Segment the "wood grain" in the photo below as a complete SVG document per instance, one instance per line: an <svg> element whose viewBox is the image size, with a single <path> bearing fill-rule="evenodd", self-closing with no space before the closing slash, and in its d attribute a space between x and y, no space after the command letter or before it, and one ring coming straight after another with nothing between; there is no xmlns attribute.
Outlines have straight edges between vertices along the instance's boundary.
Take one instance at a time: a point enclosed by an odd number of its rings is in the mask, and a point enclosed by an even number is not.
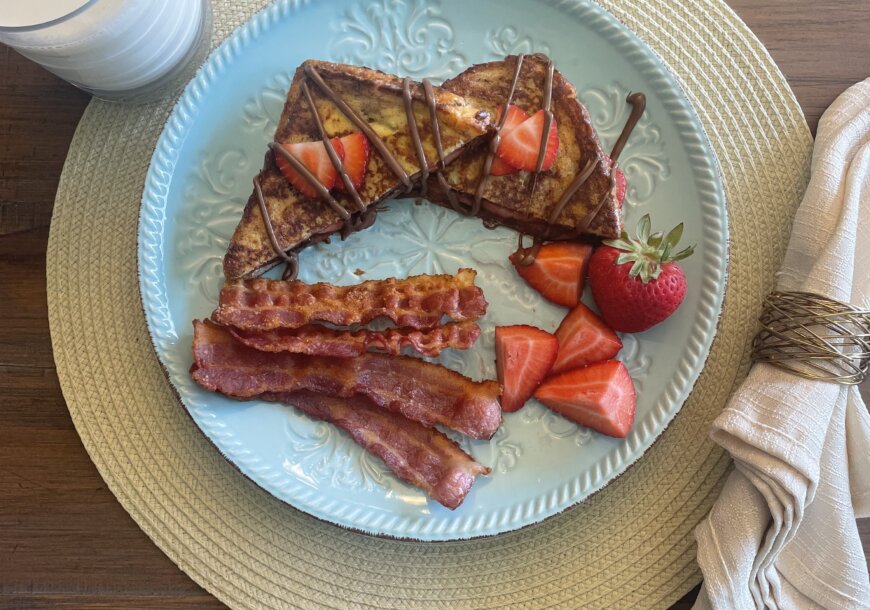
<svg viewBox="0 0 870 610"><path fill-rule="evenodd" d="M807 120L814 134L820 116L836 97L849 86L870 76L870 3L863 0L727 0L731 6L766 46L791 86L807 117Z"/></svg>
<svg viewBox="0 0 870 610"><path fill-rule="evenodd" d="M108 490L84 450L70 420L54 370L48 325L45 286L45 252L53 200L65 153L89 97L5 48L0 46L0 278L0 462L0 608L222 608L221 604L191 581L142 533ZM870 75L870 5L864 0L732 0L731 4L768 47L794 89L813 130L823 109L848 86ZM870 519L859 522L865 547L870 547ZM697 594L697 588L672 608L688 609ZM870 381L862 386L862 394L870 401Z"/></svg>

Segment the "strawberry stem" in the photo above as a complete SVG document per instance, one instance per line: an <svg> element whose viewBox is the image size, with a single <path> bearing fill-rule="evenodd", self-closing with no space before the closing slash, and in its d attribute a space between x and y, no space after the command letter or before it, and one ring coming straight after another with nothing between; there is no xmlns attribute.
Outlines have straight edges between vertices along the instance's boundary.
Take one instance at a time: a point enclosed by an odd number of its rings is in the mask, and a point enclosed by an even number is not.
<svg viewBox="0 0 870 610"><path fill-rule="evenodd" d="M651 233L651 220L649 214L645 214L638 222L635 239L630 238L626 231L622 232L619 239L604 241L605 244L621 251L616 261L619 265L629 263L633 264L628 275L633 278L639 277L644 284L656 278L660 275L663 263L683 260L694 252L694 244L672 255L684 233L684 227L683 223L678 224L665 235L661 232Z"/></svg>

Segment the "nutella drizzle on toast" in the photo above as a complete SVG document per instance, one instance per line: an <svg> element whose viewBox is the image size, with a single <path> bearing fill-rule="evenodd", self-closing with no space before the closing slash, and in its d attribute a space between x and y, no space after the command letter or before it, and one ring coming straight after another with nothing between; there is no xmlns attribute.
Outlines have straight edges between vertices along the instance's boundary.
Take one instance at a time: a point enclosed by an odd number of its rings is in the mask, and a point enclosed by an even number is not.
<svg viewBox="0 0 870 610"><path fill-rule="evenodd" d="M259 207L264 223L270 243L277 256L286 262L286 267L282 276L283 279L295 279L298 273L298 254L295 250L288 253L283 250L278 242L270 216L266 205L258 175L254 178L253 183L258 202Z"/></svg>
<svg viewBox="0 0 870 610"><path fill-rule="evenodd" d="M481 202L486 183L490 175L493 161L497 150L501 141L501 131L506 121L508 113L508 107L512 103L524 59L524 54L518 54L517 60L509 92L496 128L496 132L490 141L489 146L482 173L476 188L472 207L468 211L468 215L476 215L479 211L481 206ZM488 228L494 229L499 225L495 222L490 220L490 223L484 225Z"/></svg>
<svg viewBox="0 0 870 610"><path fill-rule="evenodd" d="M428 107L431 127L438 157L438 161L435 173L440 185L454 210L460 211L460 206L452 187L447 181L443 174L446 164L437 112L436 103L431 83L428 78L424 78L422 82L424 90L424 97Z"/></svg>
<svg viewBox="0 0 870 610"><path fill-rule="evenodd" d="M269 145L274 154L279 154L315 189L320 197L342 220L340 232L343 239L353 232L367 228L375 222L377 208L367 208L329 139L307 83L303 80L301 87L329 157L353 202L355 209L351 212L341 205L307 168L280 143L273 140ZM491 174L491 167L501 140L500 133L506 121L508 107L512 103L525 56L519 53L507 98L493 136L490 141L482 172L476 187L472 205L466 208L458 201L453 188L442 174L446 164L433 87L429 79L422 79L424 101L427 105L438 160L434 172L453 210L472 217L479 213L486 184ZM306 64L303 72L317 87L368 139L408 192L413 188L414 182L374 130L327 85L315 67ZM612 165L608 189L597 204L582 220L577 232L578 236L586 231L614 189L616 163L631 133L644 112L646 99L643 93L632 93L626 98L633 110L611 153ZM518 251L524 254L519 264L529 265L533 262L549 231L571 198L589 178L598 164L599 159L591 159L582 169L552 210L543 236L535 237L531 248L523 247L523 233L519 233ZM269 241L277 257L287 263L282 279L295 279L298 273L298 247L287 253L279 244L257 175L254 179L255 193ZM430 170L414 114L410 78L402 80L402 96L409 132L421 169L419 182L421 193L425 197ZM548 59L543 104L545 118L541 141L529 191L529 198L533 196L545 157L549 133L554 117L551 107L555 66L552 60ZM306 245L330 240L328 235L315 235L305 241ZM498 226L497 221L485 220L484 224L488 229Z"/></svg>
<svg viewBox="0 0 870 610"><path fill-rule="evenodd" d="M593 209L589 211L579 224L575 236L579 237L585 233L606 202L615 187L617 162L631 134L644 113L646 105L646 98L643 92L634 92L627 96L626 101L632 109L624 127L613 147L610 154L612 162L610 169L610 180L607 188ZM543 236L535 238L531 247L525 248L523 244L523 233L519 234L517 251L523 254L518 264L527 265L533 263L550 229L555 223L569 201L589 178L600 161L596 159L590 159L581 171L564 192L548 218L547 225Z"/></svg>
<svg viewBox="0 0 870 610"><path fill-rule="evenodd" d="M390 152L385 143L365 121L340 97L326 84L317 70L312 65L305 65L304 70L305 74L315 82L322 93L327 96L356 127L362 131L382 157L389 167L399 179L408 192L413 186L410 178L394 155Z"/></svg>
<svg viewBox="0 0 870 610"><path fill-rule="evenodd" d="M538 178L543 166L549 134L554 115L551 109L553 84L554 73L555 69L554 62L548 58L548 62L544 93L543 108L545 117L535 170L532 176L532 180L529 198L533 196L536 186Z"/></svg>
<svg viewBox="0 0 870 610"><path fill-rule="evenodd" d="M319 131L329 157L357 208L358 216L354 217L342 206L304 165L289 153L282 144L274 141L269 144L270 149L279 154L310 184L342 220L341 235L345 239L350 233L367 228L374 223L377 212L375 208L367 209L330 140L306 82L302 81L301 87ZM408 192L413 186L412 181L399 162L386 146L384 142L364 120L357 114L328 86L314 66L304 66L304 74L313 81L325 96L331 100L354 125L362 131L405 187ZM282 275L282 279L295 279L298 274L298 252L287 254L278 243L257 176L255 180L255 189L262 218L273 249L280 259L287 261L287 267Z"/></svg>
<svg viewBox="0 0 870 610"><path fill-rule="evenodd" d="M411 81L407 76L402 81L403 95L403 102L409 129L409 133L417 155L421 168L421 177L420 181L421 191L421 195L425 197L427 193L427 185L429 173L428 167L428 163L419 133L413 109L413 99L410 88Z"/></svg>
<svg viewBox="0 0 870 610"><path fill-rule="evenodd" d="M601 209L615 186L617 162L620 155L632 132L644 113L646 105L646 98L643 92L634 92L627 95L626 102L633 107L621 133L611 151L610 157L612 161L609 186L599 202L583 219L579 225L576 233L578 237L588 230L589 226Z"/></svg>
<svg viewBox="0 0 870 610"><path fill-rule="evenodd" d="M646 98L644 93L640 92L629 93L625 101L632 106L631 112L621 133L613 147L610 156L615 166L630 136L642 117L646 107Z"/></svg>

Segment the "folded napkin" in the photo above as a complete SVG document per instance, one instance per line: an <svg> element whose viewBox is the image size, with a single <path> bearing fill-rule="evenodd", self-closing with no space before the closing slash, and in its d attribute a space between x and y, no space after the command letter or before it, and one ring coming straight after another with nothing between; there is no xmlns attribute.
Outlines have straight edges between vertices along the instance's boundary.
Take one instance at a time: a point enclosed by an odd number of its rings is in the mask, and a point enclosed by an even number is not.
<svg viewBox="0 0 870 610"><path fill-rule="evenodd" d="M711 438L733 455L735 467L710 513L695 531L704 584L695 608L736 609L870 608L870 585L866 561L855 522L856 516L870 516L870 418L857 387L807 380L766 364L756 364L713 426ZM870 78L844 92L821 118L815 145L810 184L795 219L793 231L778 282L777 290L815 292L865 309L870 307Z"/></svg>

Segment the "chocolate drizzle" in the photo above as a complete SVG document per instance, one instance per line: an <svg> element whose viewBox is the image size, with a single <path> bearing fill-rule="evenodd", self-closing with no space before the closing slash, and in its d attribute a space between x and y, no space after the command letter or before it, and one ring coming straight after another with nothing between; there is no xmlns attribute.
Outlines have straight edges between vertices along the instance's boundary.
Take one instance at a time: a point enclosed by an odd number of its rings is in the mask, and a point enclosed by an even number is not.
<svg viewBox="0 0 870 610"><path fill-rule="evenodd" d="M610 196L616 184L616 176L617 162L631 134L645 111L646 99L642 92L628 94L625 102L631 105L632 109L624 127L612 149L610 156L611 161L609 185L596 205L583 218L577 227L576 236L579 237L588 231L590 226ZM530 248L524 248L521 234L517 253L522 252L522 257L519 262L522 265L529 265L534 261L553 224L555 223L569 201L589 178L600 161L597 157L590 160L568 187L554 208L548 220L544 233L540 238L536 238Z"/></svg>
<svg viewBox="0 0 870 610"><path fill-rule="evenodd" d="M314 188L318 195L342 220L340 234L343 239L355 231L362 230L373 225L378 209L366 206L328 136L307 82L302 81L301 88L329 157L354 205L353 213L344 208L303 164L290 153L283 144L273 141L268 145L274 154L279 154ZM427 78L422 81L423 97L427 106L433 138L438 157L434 172L451 206L455 211L470 216L478 215L487 181L491 175L492 164L501 140L501 132L515 94L525 55L519 53L507 98L493 136L490 141L482 172L476 187L472 205L466 208L458 200L452 187L443 174L446 164L433 86ZM408 192L414 187L414 182L377 133L340 97L328 86L314 66L304 65L304 73L318 88L368 139ZM612 162L609 186L595 207L581 220L577 234L585 233L615 188L616 163L631 133L642 116L645 108L644 93L630 93L626 100L632 107L632 111L610 155ZM527 265L532 263L553 226L569 201L590 177L600 161L596 158L588 161L563 194L549 215L543 235L536 237L529 248L523 247L524 235L519 232L517 253L522 253L520 264ZM288 252L281 247L274 229L258 176L254 180L255 193L269 241L277 257L287 263L283 279L295 279L298 273L298 250L305 246L329 240L329 234L314 235ZM533 197L543 165L554 115L551 108L555 67L553 61L548 59L543 101L544 123L539 150L529 189L529 198ZM420 192L425 197L430 170L414 112L410 78L402 80L402 97L411 140L420 164ZM490 229L497 227L497 221L485 220L483 225Z"/></svg>
<svg viewBox="0 0 870 610"><path fill-rule="evenodd" d="M347 218L340 214L344 222L341 229L342 239L346 239L349 234L369 227L374 223L376 216L376 210L367 208L346 169L342 161L337 154L327 133L308 86L306 82L301 82L301 88L306 99L329 157L344 185L346 191L352 199L358 213Z"/></svg>
<svg viewBox="0 0 870 610"><path fill-rule="evenodd" d="M543 167L550 131L554 117L551 107L555 66L553 60L548 58L542 106L544 113L544 123L535 168L531 179L529 192L530 201L534 195L540 173ZM520 260L520 264L525 265L531 264L540 249L543 239L535 238L531 249L524 249L523 244L524 236L521 231L518 240L518 252L523 252L523 256ZM523 55L518 55L518 62L508 101L505 105L502 120L506 115L508 106L512 97L519 74ZM566 199L555 207L557 211L548 219L544 239L567 201ZM485 167L485 173L491 169L491 159L489 165ZM479 200L476 192L476 202ZM478 191L482 194L482 188Z"/></svg>
<svg viewBox="0 0 870 610"><path fill-rule="evenodd" d="M341 111L356 127L362 131L381 155L388 166L402 183L408 191L412 188L412 181L399 162L386 146L385 142L374 131L354 110L327 85L317 70L312 65L305 65L304 70L305 74L315 82L319 88Z"/></svg>
<svg viewBox="0 0 870 610"><path fill-rule="evenodd" d="M421 169L421 177L420 181L421 195L425 197L427 193L427 185L429 173L428 167L428 163L416 122L416 118L413 109L413 99L410 88L410 79L405 77L402 84L403 92L403 101L411 139L415 149Z"/></svg>
<svg viewBox="0 0 870 610"><path fill-rule="evenodd" d="M268 146L275 154L280 154L317 192L318 194L344 222L350 219L350 213L335 200L329 192L308 169L308 168L291 154L282 143L272 141Z"/></svg>
<svg viewBox="0 0 870 610"><path fill-rule="evenodd" d="M459 212L463 211L456 197L452 187L447 181L443 174L446 164L445 157L438 119L434 91L428 78L424 78L422 82L424 91L424 96L428 107L431 127L438 157L438 161L435 173L440 186L443 190L452 208Z"/></svg>
<svg viewBox="0 0 870 610"><path fill-rule="evenodd" d="M295 279L298 274L298 253L294 252L288 253L283 250L278 242L265 201L260 183L259 176L254 178L253 183L261 213L270 243L278 256L287 263L287 265L282 275L282 279Z"/></svg>
<svg viewBox="0 0 870 610"><path fill-rule="evenodd" d="M580 222L577 228L576 235L578 237L582 235L586 232L597 215L606 203L616 184L615 175L616 166L614 165L612 168L607 188L600 198L595 207L586 214Z"/></svg>
<svg viewBox="0 0 870 610"><path fill-rule="evenodd" d="M629 93L625 101L633 107L626 123L611 152L610 156L615 166L631 134L642 117L646 106L646 98L644 93L640 92Z"/></svg>
<svg viewBox="0 0 870 610"><path fill-rule="evenodd" d="M535 169L532 178L529 198L533 197L536 187L538 178L543 166L547 145L549 138L549 134L553 119L553 113L551 109L553 82L555 67L552 60L548 59L547 73L544 92L543 109L545 114L544 119L544 124Z"/></svg>
<svg viewBox="0 0 870 610"><path fill-rule="evenodd" d="M366 210L366 207L346 170L342 161L339 157L335 150L331 140L326 131L321 118L311 94L310 90L306 82L301 82L301 89L306 99L331 162L339 175L347 191L350 195L356 205L357 211L362 212ZM349 220L342 215L346 223Z"/></svg>
<svg viewBox="0 0 870 610"><path fill-rule="evenodd" d="M493 161L501 140L500 132L504 125L508 114L507 110L513 99L524 59L524 54L518 54L516 65L509 92L496 128L496 132L490 141L488 151L484 163L483 171L476 188L472 207L466 212L470 217L478 214L480 209L483 193L485 189L486 183L490 175ZM495 228L494 226L490 226L485 224L489 228Z"/></svg>
<svg viewBox="0 0 870 610"><path fill-rule="evenodd" d="M577 229L578 236L586 232L597 215L603 207L616 184L616 176L617 162L630 136L644 113L646 105L646 98L642 91L628 94L625 102L631 105L632 109L624 127L611 151L610 158L612 162L610 170L610 180L607 189L597 204L582 220Z"/></svg>
<svg viewBox="0 0 870 610"><path fill-rule="evenodd" d="M519 264L526 266L531 264L535 259L543 244L546 240L552 227L555 223L570 199L589 178L598 164L598 159L590 159L581 171L565 191L548 218L544 234L540 237L535 237L532 246L527 249L522 246L522 233L520 237L518 252L522 251L523 255L519 260Z"/></svg>
<svg viewBox="0 0 870 610"><path fill-rule="evenodd" d="M273 152L282 156L315 190L318 194L343 221L340 231L343 240L352 233L370 227L376 219L377 209L367 207L353 184L326 131L307 82L302 81L301 87L331 162L338 173L355 206L357 213L353 215L344 208L303 164L299 161L279 142L273 142L268 145ZM331 100L353 124L363 132L408 191L413 187L412 181L399 162L386 146L384 142L361 117L350 108L325 82L314 66L306 65L303 70L306 76L311 79L327 98ZM288 254L279 244L263 195L259 180L255 178L255 191L270 243L277 256L288 263L283 275L284 279L294 279L298 273L298 255L295 251ZM314 235L306 244L313 243ZM439 138L439 154L441 149Z"/></svg>

